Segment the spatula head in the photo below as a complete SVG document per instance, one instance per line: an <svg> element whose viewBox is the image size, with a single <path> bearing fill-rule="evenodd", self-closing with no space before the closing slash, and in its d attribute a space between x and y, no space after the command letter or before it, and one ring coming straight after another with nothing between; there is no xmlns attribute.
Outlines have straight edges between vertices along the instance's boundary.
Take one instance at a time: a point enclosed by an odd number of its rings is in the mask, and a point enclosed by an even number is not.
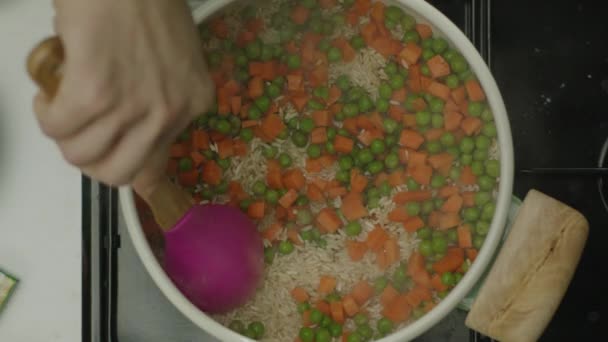
<svg viewBox="0 0 608 342"><path fill-rule="evenodd" d="M263 243L254 224L246 215L236 208L224 205L194 205L173 228L165 233L165 269L172 280L185 296L196 306L207 313L224 313L245 304L253 295L263 275L264 264L263 251Z"/></svg>

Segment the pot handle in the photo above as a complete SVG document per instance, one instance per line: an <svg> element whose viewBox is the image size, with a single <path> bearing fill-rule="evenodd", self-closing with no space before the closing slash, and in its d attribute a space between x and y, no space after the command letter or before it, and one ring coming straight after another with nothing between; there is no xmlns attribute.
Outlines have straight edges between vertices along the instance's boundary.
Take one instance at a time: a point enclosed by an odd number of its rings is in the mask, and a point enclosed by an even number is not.
<svg viewBox="0 0 608 342"><path fill-rule="evenodd" d="M59 37L54 36L41 41L31 52L27 59L27 70L31 78L45 93L51 100L55 95L61 82L61 76L62 68L65 57L63 45ZM166 177L162 177L151 192L135 190L150 207L159 226L166 231L172 228L194 204L193 198L183 189L172 182Z"/></svg>
<svg viewBox="0 0 608 342"><path fill-rule="evenodd" d="M584 216L572 208L536 190L531 190L527 195L517 215L513 226L466 319L467 326L499 341L508 342L531 342L539 339L558 307L568 287L578 264L587 239L589 226Z"/></svg>

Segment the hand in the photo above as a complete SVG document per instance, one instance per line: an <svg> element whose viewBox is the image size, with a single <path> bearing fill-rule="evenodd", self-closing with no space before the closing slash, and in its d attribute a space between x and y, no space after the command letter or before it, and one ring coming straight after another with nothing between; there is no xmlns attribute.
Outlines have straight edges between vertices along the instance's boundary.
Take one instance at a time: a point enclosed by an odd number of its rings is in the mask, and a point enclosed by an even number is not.
<svg viewBox="0 0 608 342"><path fill-rule="evenodd" d="M34 106L42 131L56 142L68 162L80 168L85 174L104 183L117 186L131 183L142 196L150 191L155 181L164 174L169 146L194 118L208 109L214 97L214 88L204 61L198 33L186 3L180 0L55 0L56 16L55 26L64 46L66 57L61 84L54 99L50 101L41 93L36 96Z"/></svg>

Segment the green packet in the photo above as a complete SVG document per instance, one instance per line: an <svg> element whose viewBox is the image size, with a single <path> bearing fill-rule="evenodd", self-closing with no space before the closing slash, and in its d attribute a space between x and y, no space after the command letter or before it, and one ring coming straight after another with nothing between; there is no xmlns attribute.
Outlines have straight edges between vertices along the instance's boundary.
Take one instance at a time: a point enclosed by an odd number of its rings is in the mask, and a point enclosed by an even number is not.
<svg viewBox="0 0 608 342"><path fill-rule="evenodd" d="M462 310L469 311L475 299L487 276L498 254L497 252L502 248L502 246L509 232L514 221L518 211L522 204L522 202L518 197L513 196L512 201L507 218L504 233L502 238L498 246L497 250L494 254L486 270L477 283L465 297L458 305L458 308Z"/></svg>
<svg viewBox="0 0 608 342"><path fill-rule="evenodd" d="M11 295L15 289L19 281L17 278L4 271L0 268L0 314L8 301Z"/></svg>

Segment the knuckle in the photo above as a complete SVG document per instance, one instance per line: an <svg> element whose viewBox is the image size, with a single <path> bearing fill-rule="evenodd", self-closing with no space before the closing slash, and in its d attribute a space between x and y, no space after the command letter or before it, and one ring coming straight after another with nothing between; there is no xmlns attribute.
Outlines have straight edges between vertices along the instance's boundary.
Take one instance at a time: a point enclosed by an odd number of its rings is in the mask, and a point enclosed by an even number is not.
<svg viewBox="0 0 608 342"><path fill-rule="evenodd" d="M102 77L93 77L90 82L85 82L80 87L78 91L78 96L72 101L70 102L74 104L74 111L82 113L98 114L99 113L106 112L111 109L115 101L115 92L108 78Z"/></svg>

